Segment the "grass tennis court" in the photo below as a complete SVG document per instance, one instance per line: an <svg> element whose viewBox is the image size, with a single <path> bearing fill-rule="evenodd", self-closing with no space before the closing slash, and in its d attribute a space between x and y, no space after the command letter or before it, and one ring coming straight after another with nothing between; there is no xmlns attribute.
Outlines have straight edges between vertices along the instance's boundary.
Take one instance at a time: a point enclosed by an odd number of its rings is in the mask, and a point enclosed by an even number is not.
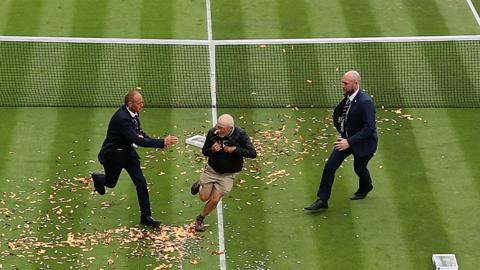
<svg viewBox="0 0 480 270"><path fill-rule="evenodd" d="M474 153L479 150L473 135L478 125L470 128L478 113L478 109L412 109L404 112L413 116L416 120L408 121L391 112L379 112L380 150L370 166L375 182L375 193L367 200L355 203L347 199L357 185L348 161L341 169L328 212L308 215L301 208L310 201L318 185L320 171L334 137L328 120L329 112L324 109L301 109L230 110L263 146L265 155L256 162L250 162L247 171L238 177L238 187L223 201L228 268L246 269L251 268L312 269L318 266L343 269L357 267L365 269L429 268L429 256L434 252L456 252L463 268L474 269L478 252L476 227L479 221L472 211L478 203L480 188L474 177L479 174ZM68 232L89 232L123 226L134 226L138 223L137 203L130 179L123 175L113 197L92 195L92 189L84 190L77 178L85 177L86 172L100 168L98 162L92 163L106 127L100 120L109 117L113 109L23 109L3 108L1 113L11 115L11 125L3 125L1 132L7 136L2 143L2 208L12 209L10 217L3 216L2 264L6 269L12 264L24 269L33 260L38 267L48 265L60 268L78 265L77 260L93 268L107 267L134 268L139 265L155 264L154 256L131 257L131 249L119 249L115 244L94 246L91 252L83 252L78 248L43 249L47 253L39 255L40 247L31 251L33 257L5 256L5 252L20 255L24 252L5 249L8 240L16 239L26 231L48 240L60 235L66 239ZM145 174L150 180L151 195L154 214L167 224L178 226L191 222L201 204L188 193L190 184L199 174L194 172L202 167L198 151L180 144L171 151L151 153ZM146 109L143 115L145 129L152 130L152 134L162 135L169 131L183 137L207 128L209 110L196 110L193 118L189 109ZM184 262L185 269L209 269L218 264L217 257L209 253L217 249L216 224L213 216L208 219L209 230L197 248L191 247L190 256L201 261L197 266ZM55 259L44 259L46 254L54 258L65 256L76 260L59 265ZM64 188L51 188L59 178L68 183ZM36 223L46 214L50 214L51 224ZM292 143L286 147L280 142L288 138ZM66 192L76 185L79 190L72 193ZM91 256L97 257L90 265L87 259ZM110 257L115 263L109 267L107 261ZM55 214L60 206L65 213Z"/></svg>
<svg viewBox="0 0 480 270"><path fill-rule="evenodd" d="M432 253L456 253L461 269L477 269L480 251L478 230L480 194L477 135L479 109L439 108L378 109L379 149L369 165L376 189L365 201L352 201L348 199L358 184L349 159L338 172L329 211L308 215L302 209L314 199L323 166L336 135L331 124L331 112L325 108L220 108L218 113L231 113L261 147L260 158L247 162L246 170L237 177L237 185L223 201L227 269L430 269ZM75 269L81 266L92 269L154 269L162 265L168 267L168 260L157 261L160 248L152 247L147 235L135 235L139 219L135 190L128 176L124 172L113 194L101 197L81 181L91 172L102 169L96 157L114 108L0 107L0 114L4 116L0 144L0 269ZM386 2L378 0L363 1L223 1L212 1L214 39L359 37L437 35L477 35L480 30L466 2L431 0L418 2L407 0ZM204 0L141 1L43 0L36 1L8 0L0 2L0 35L138 38L207 39ZM142 149L140 153L148 182L154 215L177 231L169 233L173 237L197 215L203 204L189 193L191 183L196 180L204 163L200 150L182 143L188 136L204 133L212 125L210 108L147 108L142 113L142 126L150 135L161 136L171 133L179 136L181 143L167 151ZM212 214L205 222L210 225L200 240L193 237L186 241L185 256L180 262L172 262L172 269L219 269L218 242L216 215ZM25 74L30 74L36 51L26 51L19 60L18 79L9 85L9 92L30 82ZM188 78L158 86L164 92L172 95L178 82L186 89L192 80L208 86L208 80L200 80L209 71L201 70ZM458 72L448 79L432 70L432 77L438 86L451 83L450 79L458 76L466 88L476 80L475 72L464 76ZM166 63L161 71L170 77L189 71L175 69L189 59L158 58ZM241 59L223 67L232 70L250 69L241 74L246 82L255 78L254 66ZM72 96L75 92L63 92L57 99L90 100L100 107L102 95ZM459 57L467 70L478 70L478 63L466 61L462 49L449 54ZM45 88L33 95L28 92L18 93L18 100L8 100L13 104L27 98L42 99ZM95 68L84 73L94 81L106 81L117 72L100 76ZM133 79L154 86L157 81L147 73L132 74ZM77 78L67 72L54 84L60 87ZM153 63L148 51L139 59L137 65ZM322 87L338 87L338 100L341 96L340 83L327 81ZM378 91L386 85L367 84L364 88ZM49 78L49 70L34 67L44 73L39 78ZM399 63L388 62L385 75ZM375 69L364 76L367 83L376 73ZM83 247L71 241L89 239ZM121 88L122 82L114 77L112 84ZM457 95L441 97L454 103ZM223 79L226 89L230 78L228 73ZM388 50L376 57L388 59ZM418 100L413 96L399 95L403 99ZM472 105L480 96L479 92L474 92ZM121 95L128 89L117 89L120 103ZM428 48L421 48L419 54L428 54ZM354 59L365 64L370 59ZM255 95L246 100L254 104ZM430 62L432 68L442 61ZM148 107L149 97L146 91L145 97ZM472 1L478 8L480 1Z"/></svg>

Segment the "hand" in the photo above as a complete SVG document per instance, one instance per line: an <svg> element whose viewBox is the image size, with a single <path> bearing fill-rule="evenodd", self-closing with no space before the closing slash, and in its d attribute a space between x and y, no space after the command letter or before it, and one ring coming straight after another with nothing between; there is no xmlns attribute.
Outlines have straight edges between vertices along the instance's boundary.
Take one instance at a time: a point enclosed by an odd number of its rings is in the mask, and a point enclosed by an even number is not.
<svg viewBox="0 0 480 270"><path fill-rule="evenodd" d="M334 144L334 148L339 151L342 151L348 149L350 146L347 139L342 138L338 138L336 142Z"/></svg>
<svg viewBox="0 0 480 270"><path fill-rule="evenodd" d="M235 151L236 150L236 146L226 146L223 148L226 153L231 153Z"/></svg>
<svg viewBox="0 0 480 270"><path fill-rule="evenodd" d="M176 136L168 135L168 136L164 138L164 141L165 147L171 146L170 145L178 143L178 138Z"/></svg>
<svg viewBox="0 0 480 270"><path fill-rule="evenodd" d="M215 152L213 153L220 151L222 148L221 144L220 144L217 142L213 144L211 148L212 152Z"/></svg>

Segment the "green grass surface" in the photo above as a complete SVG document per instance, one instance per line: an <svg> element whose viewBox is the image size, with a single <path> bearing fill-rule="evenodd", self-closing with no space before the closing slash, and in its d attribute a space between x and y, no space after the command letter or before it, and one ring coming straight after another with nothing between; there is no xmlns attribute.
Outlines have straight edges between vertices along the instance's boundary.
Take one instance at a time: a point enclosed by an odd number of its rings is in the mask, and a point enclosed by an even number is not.
<svg viewBox="0 0 480 270"><path fill-rule="evenodd" d="M480 1L478 0L472 0L472 4L473 3L475 8L477 11L478 13L480 6Z"/></svg>
<svg viewBox="0 0 480 270"><path fill-rule="evenodd" d="M479 221L472 211L480 200L480 186L475 179L479 174L476 153L480 150L475 139L477 109L411 109L402 113L413 115L414 120L408 121L391 112L379 112L379 151L370 164L375 186L374 190L364 202L347 200L358 184L349 159L338 172L329 211L309 215L301 209L314 199L323 165L335 138L328 111L323 109L236 109L219 111L232 113L238 121L263 148L259 159L247 163L246 170L237 177L237 187L223 200L227 264L229 269L263 268L268 269L329 269L333 268L382 269L417 269L430 267L431 253L455 253L462 269L475 269L478 237L475 228ZM53 109L1 108L0 113L10 116L0 130L4 137L1 143L0 176L2 180L1 208L8 208L13 215L0 215L3 224L0 256L0 264L7 269L12 265L24 269L48 267L65 269L83 263L93 268L126 269L142 265L152 269L156 266L155 255L131 256L131 246L115 244L94 246L89 252L73 247L46 249L46 254L38 254L40 249L32 248L29 252L9 250L8 243L26 234L43 239L66 238L68 233L87 233L126 226L137 226L139 216L134 188L129 178L123 173L117 187L106 196L93 195L90 189L82 189L75 177L86 177L89 172L102 169L95 158L113 109ZM168 225L179 226L190 223L203 205L189 193L189 186L198 176L198 171L204 164L198 149L180 144L167 151L140 152L149 184L154 215ZM153 135L178 134L182 142L189 135L205 132L211 124L209 109L146 109L142 117L144 129ZM210 253L217 248L216 218L214 214L206 220L210 224L203 240L189 242L189 253L184 264L184 269L213 269L218 265L218 257ZM190 259L200 260L198 265L189 264ZM113 259L114 265L107 265L107 259ZM64 258L61 265L53 258ZM55 214L59 207L63 209L63 214ZM73 186L79 187L74 193L69 189ZM50 218L50 223L44 221L46 213ZM87 258L92 256L97 258L90 263Z"/></svg>
<svg viewBox="0 0 480 270"><path fill-rule="evenodd" d="M381 0L359 1L346 0L338 1L320 1L308 0L296 1L294 6L288 1L274 1L262 0L253 2L246 0L236 1L220 0L213 3L214 31L216 39L265 38L298 38L321 37L352 37L385 36L443 35L454 34L479 34L479 30L466 2L434 0L417 2L408 0L387 2ZM447 25L448 29L438 26ZM457 16L461 13L465 16Z"/></svg>
<svg viewBox="0 0 480 270"><path fill-rule="evenodd" d="M357 186L350 159L338 171L329 211L309 215L301 209L314 200L322 169L335 137L326 109L246 109L220 109L219 113L232 113L236 119L263 148L262 155L255 161L247 162L246 170L237 177L237 186L223 199L227 269L430 269L432 253L456 253L461 269L477 269L479 217L474 212L480 201L477 131L478 109L409 109L402 112L414 116L411 122L391 112L379 111L380 147L370 166L376 188L365 201L347 200ZM68 239L68 234L91 234L122 227L137 228L139 219L137 200L133 184L124 172L116 188L105 196L97 196L77 180L101 169L96 157L114 108L0 108L4 121L0 128L0 236L0 269L76 269L80 266L96 269L153 269L162 263L155 260L159 255L147 247L149 241L121 244L117 241L88 246L85 250L65 244L53 248L32 246L28 249L10 249L7 245L25 237L34 237L34 242L59 243ZM246 107L268 96L269 80L291 91L282 92L277 101L288 103L315 99L308 90L338 89L337 69L358 68L364 76L364 86L375 94L377 104L383 103L385 91L399 102L429 102L428 95L436 92L436 106L448 106L468 96L474 106L480 97L475 81L478 68L476 57L469 57L464 52L476 52L478 46L460 46L445 50L427 46L415 47L408 56L421 61L414 67L395 56L391 49L361 47L326 64L323 55L332 53L304 48L297 57L274 58L275 46L262 50L266 65L259 69L252 57L260 50L254 47L229 59L223 68L232 72L217 71L219 89L236 87L244 94L235 101ZM143 86L147 105L152 103L156 94L166 105L186 101L177 91L187 89L192 96L208 95L208 67L175 47L159 53L153 48L134 48L129 56L115 49L101 46L98 50L80 51L74 48L57 48L50 50L59 68L41 64L41 50L28 47L13 55L3 48L0 64L2 78L2 105L13 105L30 100L53 104L60 100L80 103L85 106L104 106L106 101L117 104L128 87ZM214 39L359 37L480 34L480 30L465 1L443 0L280 1L214 0L212 6ZM0 2L0 35L189 39L207 39L204 0L151 0L137 1L115 0L6 0ZM189 193L190 184L197 179L204 161L198 149L185 146L182 142L190 135L204 133L211 125L210 109L158 109L146 108L142 116L143 128L152 135L161 136L171 133L180 136L181 144L166 151L139 150L149 185L154 216L173 227L189 224L204 205ZM185 269L219 269L219 257L210 253L218 248L216 218L214 214L206 219L210 226L203 239L186 241L187 255L181 266ZM408 95L397 93L396 88L409 89L420 86L430 90ZM320 92L320 100L336 101L339 94ZM455 61L453 70L441 69L445 61ZM395 76L403 67L412 72L413 79L402 73ZM233 96L219 93L220 104ZM460 91L437 91L441 89L453 90L451 85L460 85ZM47 96L54 89L64 89L51 97ZM268 65L274 65L279 73L272 72ZM469 95L461 94L464 89L472 89ZM377 68L369 62L383 62ZM480 0L472 0L478 10Z"/></svg>
<svg viewBox="0 0 480 270"><path fill-rule="evenodd" d="M102 197L92 194L90 189L82 189L82 184L74 178L86 177L92 171L98 171L102 168L98 162L93 163L103 140L112 109L18 109L2 109L11 118L10 126L1 130L5 135L2 145L2 158L0 163L2 184L1 208L9 209L12 214L2 216L1 264L5 267L15 265L19 268L41 268L47 266L64 269L86 263L94 268L106 267L109 257L115 261L114 267L129 269L142 265L154 268L156 255L149 256L147 249L140 259L130 256L131 250L126 250L117 243L105 247L101 245L91 251L83 251L79 248L61 248L57 249L35 248L26 251L8 250L8 243L28 234L38 237L38 241L52 241L58 237L66 241L67 233L88 233L126 226L136 226L139 221L138 205L134 187L127 175L123 173L117 187L107 195ZM185 149L183 143L179 151L150 152L151 157L143 159L143 166L150 167L144 171L149 180L154 214L165 223L176 226L187 224L198 214L201 204L197 202L186 191L197 175L194 171L200 168L202 164L194 161L198 154L191 149ZM184 138L188 132L197 132L190 125L194 123L210 126L206 121L208 110L198 110L197 118L185 113L177 114L167 110L157 110L151 112L145 111L146 116L143 122L146 130L151 130L151 135L164 136L167 132L178 133ZM198 245L194 242L190 243L194 248L189 257L194 258L203 254L202 259L203 264L216 265L218 257L209 253L216 248L216 235L208 236ZM88 264L87 257L97 257L92 264ZM58 207L63 208L63 213L57 214ZM41 259L48 255L56 259ZM177 117L187 117L191 122ZM48 251L42 254L38 253L42 249ZM182 175L186 170L190 174L186 176ZM146 151L140 151L145 158ZM61 257L62 264L56 262ZM72 187L76 188L75 192L70 191Z"/></svg>
<svg viewBox="0 0 480 270"><path fill-rule="evenodd" d="M108 0L104 1L84 0L80 1L70 0L40 0L36 1L14 0L6 0L0 4L0 32L4 35L53 36L94 37L139 38L170 38L206 39L206 22L204 2L199 0L177 0L157 1L153 0L143 1Z"/></svg>
<svg viewBox="0 0 480 270"><path fill-rule="evenodd" d="M286 0L272 1L261 0L252 2L248 0L232 1L219 0L212 2L214 39L330 37L390 36L469 34L480 34L479 29L466 2L449 0L431 0L419 2L410 0L399 0L387 2L381 0L359 1L346 0L338 1L319 1L307 0L297 1L293 4ZM90 0L77 1L71 0L39 0L34 2L25 0L8 0L0 2L0 34L6 35L61 36L88 37L206 39L206 21L204 1L198 0L138 1L110 0L101 2Z"/></svg>

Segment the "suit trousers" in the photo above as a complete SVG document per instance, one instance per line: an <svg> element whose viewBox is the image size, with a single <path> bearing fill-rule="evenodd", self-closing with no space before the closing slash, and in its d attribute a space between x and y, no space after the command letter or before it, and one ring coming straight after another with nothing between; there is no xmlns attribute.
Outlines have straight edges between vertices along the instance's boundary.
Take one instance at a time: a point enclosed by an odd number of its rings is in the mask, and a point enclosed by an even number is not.
<svg viewBox="0 0 480 270"><path fill-rule="evenodd" d="M372 180L369 172L367 168L368 163L373 156L373 154L361 157L356 155L352 152L351 148L341 151L334 149L327 161L324 168L320 185L317 195L318 198L325 201L328 201L330 197L336 171L347 157L353 154L354 158L354 172L358 175L359 179L359 186L357 192L359 193L368 192L372 186Z"/></svg>
<svg viewBox="0 0 480 270"><path fill-rule="evenodd" d="M102 165L104 166L105 173L103 181L105 186L111 188L115 187L118 181L122 169L125 169L131 178L136 188L137 196L140 208L141 216L151 216L151 212L148 189L146 180L140 167L140 162L138 158L130 156L128 152L115 150L107 155Z"/></svg>

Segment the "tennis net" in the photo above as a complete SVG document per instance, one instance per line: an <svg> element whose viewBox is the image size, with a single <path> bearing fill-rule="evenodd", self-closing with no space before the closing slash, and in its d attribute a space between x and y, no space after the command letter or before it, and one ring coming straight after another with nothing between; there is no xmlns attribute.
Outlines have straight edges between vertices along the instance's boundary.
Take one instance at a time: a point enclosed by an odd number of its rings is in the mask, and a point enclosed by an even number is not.
<svg viewBox="0 0 480 270"><path fill-rule="evenodd" d="M340 80L345 70L356 69L362 74L362 86L374 99L377 106L391 107L480 107L480 85L475 82L480 75L480 36L447 36L436 37L321 39L241 40L215 40L211 42L199 40L94 39L80 38L0 37L0 106L94 106L107 107L120 105L126 91L134 87L141 87L147 106L154 107L288 107L333 107L342 95ZM214 46L215 70L211 70L209 46Z"/></svg>

